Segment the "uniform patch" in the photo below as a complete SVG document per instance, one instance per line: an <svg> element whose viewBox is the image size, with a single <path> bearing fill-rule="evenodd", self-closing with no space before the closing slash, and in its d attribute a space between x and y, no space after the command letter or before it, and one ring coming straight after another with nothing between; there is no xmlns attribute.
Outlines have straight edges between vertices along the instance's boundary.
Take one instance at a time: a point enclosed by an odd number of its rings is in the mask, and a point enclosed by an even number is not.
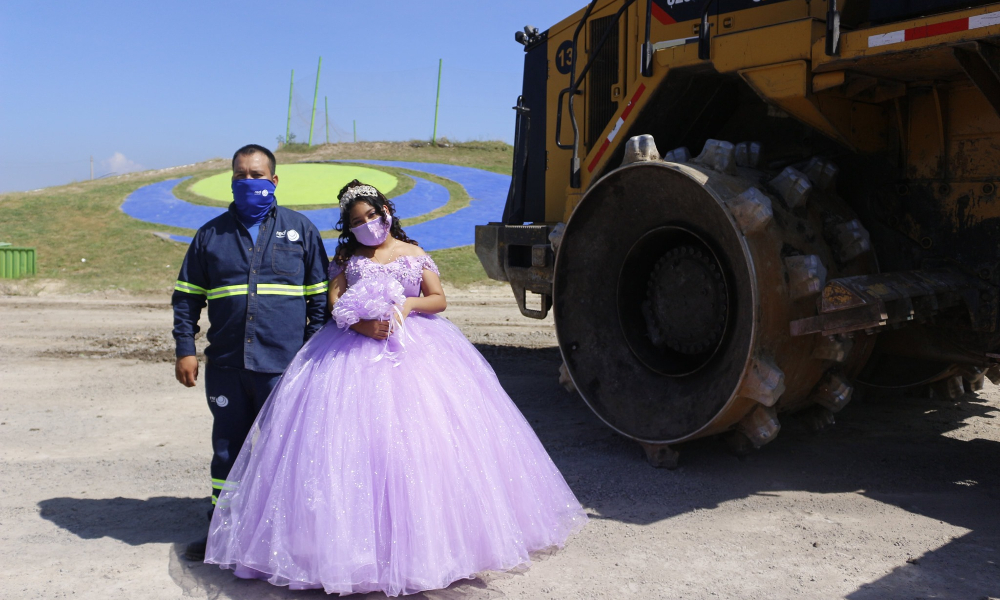
<svg viewBox="0 0 1000 600"><path fill-rule="evenodd" d="M293 242L298 241L300 237L299 233L293 229L288 229L287 232L287 239Z"/></svg>
<svg viewBox="0 0 1000 600"><path fill-rule="evenodd" d="M276 231L276 237L280 239L284 239L286 236L286 232L284 231Z"/></svg>
<svg viewBox="0 0 1000 600"><path fill-rule="evenodd" d="M219 407L226 407L229 401L227 397L223 395L218 396L209 398L213 402Z"/></svg>

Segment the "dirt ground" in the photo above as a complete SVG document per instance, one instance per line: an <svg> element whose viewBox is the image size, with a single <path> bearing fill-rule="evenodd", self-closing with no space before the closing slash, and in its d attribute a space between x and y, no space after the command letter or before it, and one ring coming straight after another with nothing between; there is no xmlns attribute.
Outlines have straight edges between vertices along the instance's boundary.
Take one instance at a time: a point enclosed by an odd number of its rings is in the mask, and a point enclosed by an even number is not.
<svg viewBox="0 0 1000 600"><path fill-rule="evenodd" d="M431 599L534 598L849 598L853 600L933 598L976 599L1000 596L1000 391L992 386L957 403L911 398L858 400L840 414L836 428L816 436L789 416L779 437L763 450L739 460L719 440L704 440L682 447L681 468L671 471L649 468L639 447L606 429L577 397L557 385L559 360L552 323L521 318L505 288L491 286L451 292L448 315L490 360L508 392L529 420L593 519L561 552L539 558L525 574L490 574L423 595ZM0 598L320 598L321 592L296 593L261 582L240 581L214 566L188 563L178 556L186 543L204 534L209 487L210 417L202 387L187 390L173 380L171 318L167 297L35 295L0 298Z"/></svg>

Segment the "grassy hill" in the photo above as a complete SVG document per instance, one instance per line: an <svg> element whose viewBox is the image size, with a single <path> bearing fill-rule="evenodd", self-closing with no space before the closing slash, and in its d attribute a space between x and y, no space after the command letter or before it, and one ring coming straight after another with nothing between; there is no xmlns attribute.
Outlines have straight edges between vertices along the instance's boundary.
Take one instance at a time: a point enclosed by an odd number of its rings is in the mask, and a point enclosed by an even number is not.
<svg viewBox="0 0 1000 600"><path fill-rule="evenodd" d="M29 192L0 194L0 241L37 249L39 275L14 282L0 279L0 292L34 293L46 286L54 286L67 292L86 292L114 289L136 292L159 292L171 290L187 246L155 237L153 231L192 235L192 231L137 221L121 212L120 205L131 192L150 183L186 176L200 177L230 169L229 159L216 159L198 164L81 182ZM355 144L329 144L309 148L298 145L276 152L279 165L299 161L339 159L372 159L446 163L510 174L513 148L501 142L478 142L456 143L434 147L422 142L360 142ZM453 285L464 285L487 280L470 246L433 253L445 280ZM455 202L463 202L464 190L450 182L448 186Z"/></svg>

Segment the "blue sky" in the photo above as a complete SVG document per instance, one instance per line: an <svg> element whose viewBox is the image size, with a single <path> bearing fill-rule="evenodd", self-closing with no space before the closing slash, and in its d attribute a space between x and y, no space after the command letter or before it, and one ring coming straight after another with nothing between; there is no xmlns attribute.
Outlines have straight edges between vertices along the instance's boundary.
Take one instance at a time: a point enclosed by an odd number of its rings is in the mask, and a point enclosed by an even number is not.
<svg viewBox="0 0 1000 600"><path fill-rule="evenodd" d="M0 192L32 189L89 178L89 157L93 154L95 175L141 168L162 168L228 155L240 145L253 142L275 148L277 136L285 134L291 68L295 68L296 89L293 128L299 142L306 138L318 57L323 59L313 143L325 141L323 96L329 100L331 141L349 141L354 119L360 140L427 139L431 138L438 59L444 59L438 135L456 139L513 139L513 104L520 90L523 53L512 34L529 22L543 30L585 5L585 0L515 0L489 3L464 0L389 1L151 2L1 2L0 8Z"/></svg>

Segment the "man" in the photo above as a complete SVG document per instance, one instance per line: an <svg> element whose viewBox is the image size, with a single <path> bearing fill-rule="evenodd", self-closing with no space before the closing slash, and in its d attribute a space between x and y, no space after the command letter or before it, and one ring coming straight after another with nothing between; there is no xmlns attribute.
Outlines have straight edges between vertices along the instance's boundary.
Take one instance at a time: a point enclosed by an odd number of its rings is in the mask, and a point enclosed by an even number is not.
<svg viewBox="0 0 1000 600"><path fill-rule="evenodd" d="M274 193L278 183L275 156L259 144L241 147L232 159L232 187L234 199L227 212L200 227L186 254L172 298L176 352L176 379L189 388L196 384L199 368L194 340L202 307L208 305L209 330L207 336L205 379L206 396L213 416L211 477L213 508L255 418L286 366L307 339L321 327L325 318L328 259L318 230L304 215L277 205ZM206 538L189 544L184 556L190 560L204 560Z"/></svg>

